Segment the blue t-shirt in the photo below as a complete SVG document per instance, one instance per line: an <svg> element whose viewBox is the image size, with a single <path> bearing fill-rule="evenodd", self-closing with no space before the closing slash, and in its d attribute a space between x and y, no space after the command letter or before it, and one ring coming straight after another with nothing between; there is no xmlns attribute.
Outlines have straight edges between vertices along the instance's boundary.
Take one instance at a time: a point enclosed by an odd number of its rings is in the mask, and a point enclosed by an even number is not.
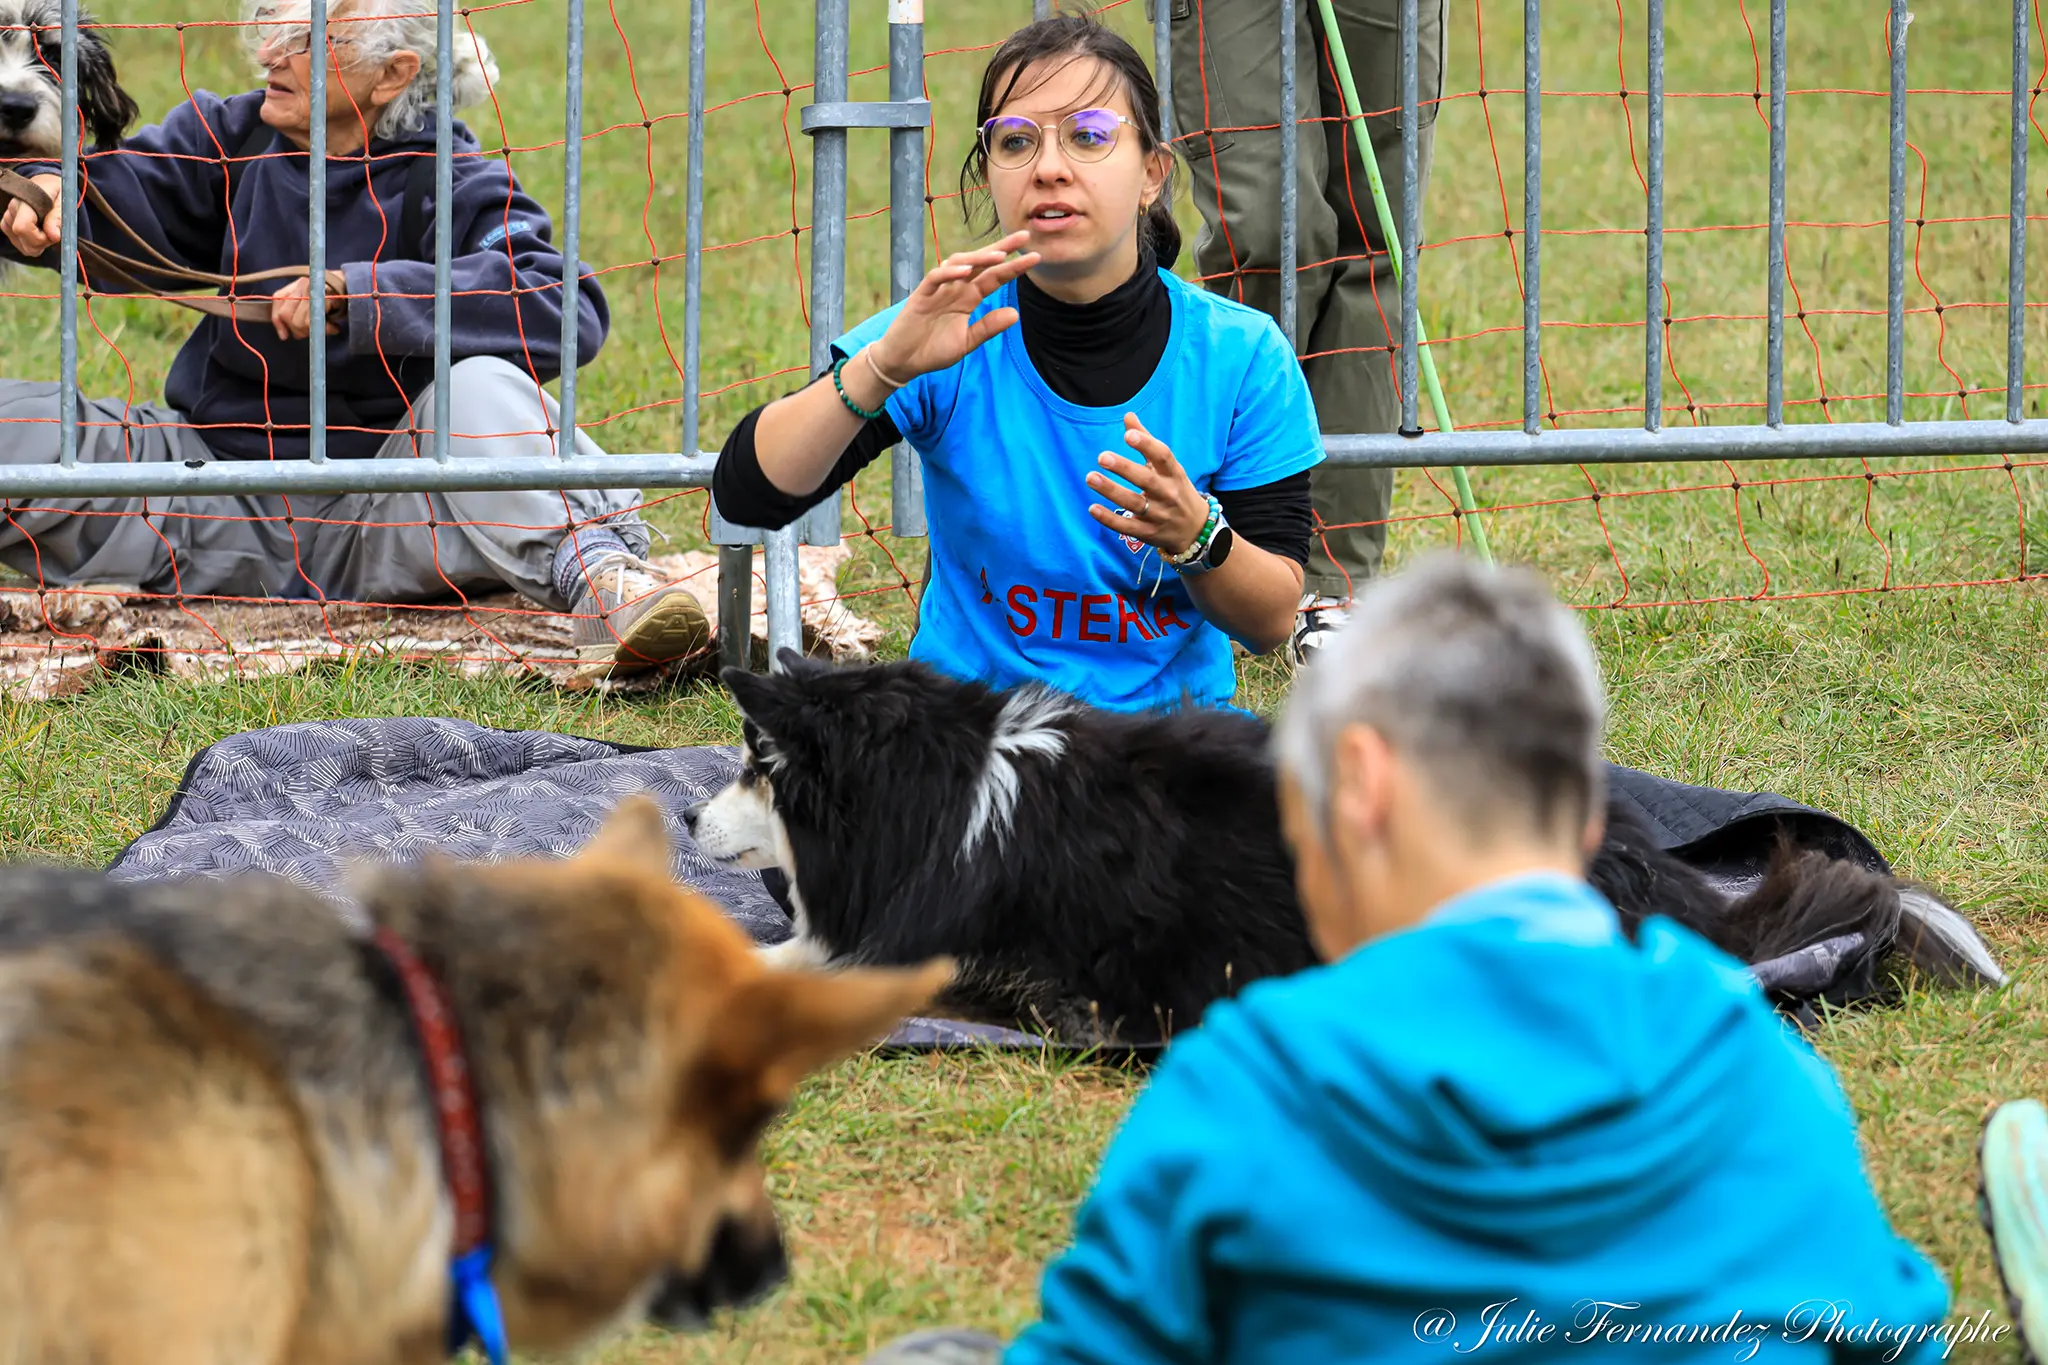
<svg viewBox="0 0 2048 1365"><path fill-rule="evenodd" d="M1114 507L1083 482L1105 450L1142 461L1124 441L1124 413L1134 411L1204 492L1254 488L1306 470L1323 459L1318 424L1302 370L1281 332L1266 314L1193 287L1161 270L1173 304L1169 341L1154 374L1128 404L1085 408L1053 394L1034 367L1014 325L945 370L921 376L887 399L887 414L922 458L932 572L911 654L946 674L1003 688L1036 680L1105 708L1128 710L1227 704L1237 689L1230 639L1200 614L1178 574L1150 547L1105 528L1088 514L1090 504ZM882 336L901 304L860 323L834 344L845 355ZM975 316L1016 303L1013 282L987 298Z"/></svg>

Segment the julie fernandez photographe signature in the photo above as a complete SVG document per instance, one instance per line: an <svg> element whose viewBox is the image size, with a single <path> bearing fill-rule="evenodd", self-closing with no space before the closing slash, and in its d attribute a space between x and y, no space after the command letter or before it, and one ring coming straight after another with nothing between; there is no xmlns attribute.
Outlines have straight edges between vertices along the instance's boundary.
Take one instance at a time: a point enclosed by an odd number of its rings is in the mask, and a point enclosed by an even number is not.
<svg viewBox="0 0 2048 1365"><path fill-rule="evenodd" d="M1875 1349L1883 1361L1897 1360L1910 1348L1930 1340L1940 1342L1945 1360L1958 1344L2003 1341L2013 1329L1987 1311L1975 1317L1940 1323L1899 1323L1856 1316L1850 1302L1813 1299L1797 1305L1779 1319L1752 1318L1738 1310L1721 1320L1697 1322L1657 1322L1643 1318L1640 1303L1589 1298L1573 1303L1569 1319L1551 1318L1513 1298L1488 1305L1473 1319L1461 1320L1451 1308L1428 1308L1414 1318L1415 1339L1465 1355L1505 1345L1724 1344L1738 1363L1758 1358L1773 1342L1791 1345L1844 1345Z"/></svg>

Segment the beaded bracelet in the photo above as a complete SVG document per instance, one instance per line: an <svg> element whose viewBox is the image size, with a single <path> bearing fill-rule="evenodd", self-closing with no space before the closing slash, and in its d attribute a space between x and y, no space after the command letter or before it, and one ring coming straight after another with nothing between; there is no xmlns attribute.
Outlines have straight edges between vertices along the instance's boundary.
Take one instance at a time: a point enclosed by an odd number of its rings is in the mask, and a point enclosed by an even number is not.
<svg viewBox="0 0 2048 1365"><path fill-rule="evenodd" d="M1221 502L1212 494L1205 494L1208 510L1207 519L1197 536L1188 548L1179 555L1166 557L1166 562L1177 569L1194 563L1204 556L1222 518Z"/></svg>
<svg viewBox="0 0 2048 1365"><path fill-rule="evenodd" d="M847 393L844 387L841 372L851 357L842 356L832 366L832 376L837 394L846 408L864 421L875 421L884 415L885 407L879 407L873 411L865 410L855 403Z"/></svg>

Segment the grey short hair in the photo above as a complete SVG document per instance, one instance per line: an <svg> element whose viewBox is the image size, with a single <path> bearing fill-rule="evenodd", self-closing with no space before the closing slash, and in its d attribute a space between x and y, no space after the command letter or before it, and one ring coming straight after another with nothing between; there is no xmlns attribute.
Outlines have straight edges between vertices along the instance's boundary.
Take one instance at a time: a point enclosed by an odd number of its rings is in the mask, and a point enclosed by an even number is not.
<svg viewBox="0 0 2048 1365"><path fill-rule="evenodd" d="M1580 827L1604 803L1603 694L1597 662L1584 630L1535 573L1490 567L1462 555L1436 553L1360 592L1345 624L1301 673L1275 732L1276 757L1318 819L1327 819L1333 748L1342 729L1362 723L1378 731L1480 833L1504 823L1533 833Z"/></svg>
<svg viewBox="0 0 2048 1365"><path fill-rule="evenodd" d="M412 82L381 112L371 132L372 139L390 139L420 130L432 118L436 100L437 18L432 6L413 0L322 0L327 6L330 39L338 45L344 67L381 66L400 50L417 52L422 65ZM452 53L451 109L459 110L486 102L499 78L499 69L483 36L458 25ZM253 56L266 37L310 23L310 0L245 0L245 40Z"/></svg>

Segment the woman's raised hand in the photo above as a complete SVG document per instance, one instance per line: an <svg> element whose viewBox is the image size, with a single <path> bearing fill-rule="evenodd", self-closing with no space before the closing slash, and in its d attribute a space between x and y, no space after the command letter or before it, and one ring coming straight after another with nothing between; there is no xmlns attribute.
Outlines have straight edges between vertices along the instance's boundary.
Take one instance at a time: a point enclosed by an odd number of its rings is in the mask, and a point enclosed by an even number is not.
<svg viewBox="0 0 2048 1365"><path fill-rule="evenodd" d="M1011 257L1029 238L1029 232L1019 230L982 249L950 255L924 277L882 337L868 346L869 360L883 382L900 385L920 375L948 368L987 340L1016 323L1020 314L1012 307L997 308L970 323L971 314L998 288L1030 270L1041 259L1034 251Z"/></svg>
<svg viewBox="0 0 2048 1365"><path fill-rule="evenodd" d="M1150 433L1134 413L1125 413L1126 443L1142 458L1142 463L1106 451L1099 456L1100 471L1089 473L1084 480L1088 487L1114 504L1118 511L1091 504L1088 512L1100 524L1173 556L1189 551L1210 514L1206 495L1196 488L1168 446Z"/></svg>

